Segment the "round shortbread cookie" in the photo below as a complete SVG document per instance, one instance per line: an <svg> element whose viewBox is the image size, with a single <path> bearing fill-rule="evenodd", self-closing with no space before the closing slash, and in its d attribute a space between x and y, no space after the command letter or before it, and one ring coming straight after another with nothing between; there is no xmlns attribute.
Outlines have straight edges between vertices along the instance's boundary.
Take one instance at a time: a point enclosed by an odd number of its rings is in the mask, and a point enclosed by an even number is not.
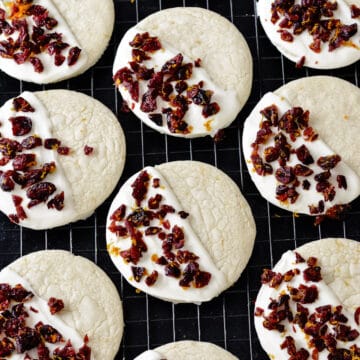
<svg viewBox="0 0 360 360"><path fill-rule="evenodd" d="M324 280L345 306L349 310L355 311L359 306L360 302L360 291L358 286L360 279L360 242L353 240L341 238L328 238L310 242L296 249L296 251L306 258L313 256L318 258Z"/></svg>
<svg viewBox="0 0 360 360"><path fill-rule="evenodd" d="M95 359L113 360L120 345L123 331L123 317L121 300L114 285L106 274L95 264L83 257L75 256L69 252L58 250L48 250L32 253L22 257L10 264L9 268L27 280L38 296L47 301L51 297L55 297L64 301L65 307L58 315L67 325L74 328L83 336L87 334L90 340L89 344Z"/></svg>
<svg viewBox="0 0 360 360"><path fill-rule="evenodd" d="M251 53L245 39L236 27L230 21L216 13L202 8L192 7L180 7L159 11L147 17L141 21L125 35L119 46L113 69L115 83L119 80L115 75L120 68L129 66L128 61L131 61L131 50L129 43L136 33L147 32L152 36L157 37L165 49L169 48L172 52L166 57L156 57L156 52L148 52L147 55L155 58L155 65L151 61L142 63L154 68L157 73L163 64L177 54L181 53L184 57L183 63L193 63L193 79L186 80L189 86L204 81L204 89L215 90L211 100L219 103L220 111L205 118L202 117L201 108L190 103L189 111L185 110L185 122L188 122L190 129L171 130L168 124L160 124L153 120L149 120L147 112L141 111L140 106L129 96L128 91L119 86L120 92L136 115L149 126L160 132L175 136L188 137L198 137L208 135L214 136L217 131L230 125L245 104L250 94L253 74ZM159 105L160 95L157 99L159 111L164 107L175 107L165 100ZM140 82L140 103L142 95L145 91ZM206 71L197 75L194 71ZM178 93L174 90L173 95ZM201 77L205 74L206 78Z"/></svg>
<svg viewBox="0 0 360 360"><path fill-rule="evenodd" d="M33 93L23 93L35 96L47 113L48 119L38 119L37 124L33 118L33 127L38 126L38 130L49 125L51 129L49 137L61 141L61 146L67 146L70 150L68 155L55 154L55 163L59 165L59 170L67 182L62 189L69 189L72 194L71 198L67 197L65 190L65 203L64 210L58 211L54 209L48 210L55 212L54 218L47 217L45 213L41 215L34 215L34 222L29 216L31 209L37 209L39 205L29 209L28 218L21 222L20 225L36 229L44 229L59 226L89 217L94 211L111 193L115 187L121 175L125 161L126 146L123 132L115 115L106 107L98 101L81 93L65 90L52 90ZM46 161L42 158L36 158L37 164L29 169L41 167ZM28 112L23 114L30 118L37 113ZM0 209L8 215L10 214L0 204ZM21 142L21 138L15 136L13 139ZM35 132L36 128L31 131L36 135L42 135ZM42 125L41 120L48 120ZM44 150L48 155L50 150ZM65 207L68 200L69 207ZM64 212L65 208L71 210ZM44 181L50 181L45 177ZM26 212L27 208L23 203ZM25 199L25 195L20 195Z"/></svg>
<svg viewBox="0 0 360 360"><path fill-rule="evenodd" d="M285 85L271 93L264 95L245 122L243 137L243 149L250 175L263 197L275 205L290 211L312 215L324 215L338 220L349 203L360 195L360 157L356 150L357 136L360 132L360 127L357 120L360 114L360 90L351 83L334 77L324 76L316 76L296 80ZM270 134L264 135L267 129L263 128L269 125Z"/></svg>
<svg viewBox="0 0 360 360"><path fill-rule="evenodd" d="M153 357L149 357L148 359L155 359L158 352L158 359L162 359L169 360L180 360L184 359L189 358L196 360L216 360L220 359L225 360L234 360L239 359L227 351L214 344L206 342L188 341L179 341L177 342L169 343L159 347L150 352ZM139 360L147 360L146 352L139 356Z"/></svg>
<svg viewBox="0 0 360 360"><path fill-rule="evenodd" d="M326 144L338 154L360 177L360 155L356 146L360 132L360 124L358 120L360 117L360 89L356 86L349 82L339 78L328 76L314 76L291 81L273 92L277 95L283 97L287 100L294 106L300 106L310 111L311 117L311 124Z"/></svg>
<svg viewBox="0 0 360 360"><path fill-rule="evenodd" d="M360 24L359 16L357 14L360 4L359 0L351 1L347 0L315 2L305 2L298 0L290 2L279 2L272 0L257 0L257 11L263 28L270 41L283 55L292 61L297 63L297 67L305 66L318 69L333 69L347 66L354 63L360 59L360 50L359 46L360 34L359 30Z"/></svg>
<svg viewBox="0 0 360 360"><path fill-rule="evenodd" d="M270 358L287 359L290 353L317 354L319 359L327 359L336 354L360 354L360 350L357 346L360 332L359 317L360 292L358 288L360 277L359 257L360 253L360 242L343 238L327 238L310 242L292 251L286 252L272 270L264 270L261 280L263 284L257 296L255 307L255 327L261 344ZM287 313L281 318L280 314L285 307ZM345 329L349 332L349 336L340 332ZM274 314L279 314L278 320Z"/></svg>
<svg viewBox="0 0 360 360"><path fill-rule="evenodd" d="M115 12L113 0L105 0L101 1L93 0L84 1L68 0L34 0L33 5L38 6L42 6L49 11L49 16L58 20L59 24L50 30L44 27L40 28L51 33L57 32L66 38L61 40L69 45L64 51L65 61L59 66L49 66L55 60L42 58L44 68L44 72L33 71L28 58L24 64L18 65L12 60L2 63L1 70L9 75L18 79L41 84L54 83L80 75L94 65L101 57L108 45L112 34L115 18ZM79 60L79 64L67 66L68 50L75 46L81 49ZM32 34L31 30L32 26L29 26L30 36L35 43L36 41ZM50 52L45 45L42 48L43 53ZM29 15L25 21L31 21ZM6 19L10 24L12 19ZM58 19L56 13L61 14ZM63 26L60 30L58 26ZM63 29L66 28L65 35ZM39 26L43 25L38 22Z"/></svg>
<svg viewBox="0 0 360 360"><path fill-rule="evenodd" d="M207 286L202 289L187 288L181 290L178 281L165 277L163 268L155 266L149 259L156 253L160 258L161 248L161 241L152 242L153 237L147 237L146 242L149 249L138 262L132 262L138 267L144 266L147 270L147 275L151 273L150 267L154 267L159 274L159 283L148 287L144 280L136 281L129 271L131 261L125 262L126 255L121 255L119 250L125 250L125 240L116 236L116 232L109 229L120 230L113 226L121 223L112 221L116 218L112 214L123 204L132 209L137 207L132 199L130 186L138 175L137 173L125 183L114 200L109 212L107 226L107 235L108 249L114 263L130 283L145 292L164 300L176 302L201 302L210 300L235 283L244 269L250 257L253 248L256 231L254 220L249 206L235 183L224 173L211 165L194 161L176 161L159 165L154 168L144 168L151 174L152 169L158 172L150 176L150 180L160 176L160 187L155 188L149 184L149 193L140 206L147 207L146 201L159 192L163 195L160 207L164 205L170 205L174 207L176 212L184 211L189 215L186 220L171 218L167 215L157 224L157 217L149 226L165 226L166 220L170 220L170 225L164 233L169 233L175 224L181 227L185 233L185 244L184 248L174 245L176 249L189 250L200 256L200 269L207 271L212 268L213 289L208 291ZM158 189L170 190L170 194L162 193ZM145 234L146 227L140 227L140 232ZM174 195L178 204L171 202ZM129 219L129 215L123 215L123 219ZM160 249L152 247L160 244ZM180 280L180 275L176 277Z"/></svg>

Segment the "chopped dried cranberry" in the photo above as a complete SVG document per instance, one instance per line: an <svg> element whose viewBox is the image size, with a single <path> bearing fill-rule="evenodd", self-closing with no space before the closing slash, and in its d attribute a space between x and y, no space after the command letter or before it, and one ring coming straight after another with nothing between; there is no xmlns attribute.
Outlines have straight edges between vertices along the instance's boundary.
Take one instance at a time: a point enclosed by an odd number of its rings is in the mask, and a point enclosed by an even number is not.
<svg viewBox="0 0 360 360"><path fill-rule="evenodd" d="M163 119L162 114L158 113L152 113L154 114L149 114L148 116L150 120L154 122L156 125L161 126L163 125Z"/></svg>
<svg viewBox="0 0 360 360"><path fill-rule="evenodd" d="M160 194L156 194L155 196L150 198L148 201L148 205L149 209L158 209L162 200L162 195Z"/></svg>
<svg viewBox="0 0 360 360"><path fill-rule="evenodd" d="M20 329L19 330L16 336L15 335L16 351L19 353L23 353L28 350L30 350L33 348L37 347L40 342L40 337L38 333L33 329L28 327L24 327Z"/></svg>
<svg viewBox="0 0 360 360"><path fill-rule="evenodd" d="M346 177L342 175L337 175L337 178L336 178L338 185L339 188L343 188L345 191L347 188L347 184Z"/></svg>
<svg viewBox="0 0 360 360"><path fill-rule="evenodd" d="M186 219L189 215L190 214L184 211L179 211L178 213L182 219Z"/></svg>
<svg viewBox="0 0 360 360"><path fill-rule="evenodd" d="M55 54L54 58L54 62L55 66L61 66L64 62L66 59L66 57L60 54Z"/></svg>
<svg viewBox="0 0 360 360"><path fill-rule="evenodd" d="M145 234L146 236L155 235L161 232L161 228L157 227L149 227L145 230Z"/></svg>
<svg viewBox="0 0 360 360"><path fill-rule="evenodd" d="M14 170L17 171L24 171L33 166L36 165L35 154L31 154L27 153L28 154L24 154L16 155L13 161L12 165Z"/></svg>
<svg viewBox="0 0 360 360"><path fill-rule="evenodd" d="M140 63L144 61L145 60L149 60L150 58L145 52L139 49L132 49L132 60L138 63Z"/></svg>
<svg viewBox="0 0 360 360"><path fill-rule="evenodd" d="M354 329L352 330L350 326L348 326L341 324L337 324L335 330L336 335L336 339L347 342L348 341L353 341L360 336L358 331Z"/></svg>
<svg viewBox="0 0 360 360"><path fill-rule="evenodd" d="M326 170L330 170L334 168L341 160L341 157L338 155L328 155L330 156L326 156L320 157L317 161L317 165L319 165L322 169Z"/></svg>
<svg viewBox="0 0 360 360"><path fill-rule="evenodd" d="M131 214L130 213L126 219L126 224L129 224L134 227L147 226L149 226L151 217L151 215L146 211L142 208L136 208Z"/></svg>
<svg viewBox="0 0 360 360"><path fill-rule="evenodd" d="M32 149L38 146L40 146L42 145L42 141L40 137L36 136L30 136L26 138L21 142L21 144L22 148L27 149Z"/></svg>
<svg viewBox="0 0 360 360"><path fill-rule="evenodd" d="M18 112L33 112L36 110L22 97L18 97L13 99L13 106L15 111Z"/></svg>
<svg viewBox="0 0 360 360"><path fill-rule="evenodd" d="M195 276L195 288L202 288L208 285L211 279L211 274L208 272L203 271L199 271Z"/></svg>
<svg viewBox="0 0 360 360"><path fill-rule="evenodd" d="M133 277L136 282L140 282L142 278L145 274L146 270L144 267L138 267L132 266L131 268L133 275Z"/></svg>
<svg viewBox="0 0 360 360"><path fill-rule="evenodd" d="M287 349L288 354L291 355L295 355L296 351L296 348L294 339L290 336L286 336L285 340L284 341L280 346L281 349Z"/></svg>
<svg viewBox="0 0 360 360"><path fill-rule="evenodd" d="M181 271L178 263L174 262L169 262L165 267L165 275L170 277L179 278L181 275Z"/></svg>
<svg viewBox="0 0 360 360"><path fill-rule="evenodd" d="M34 71L38 73L42 73L44 69L43 65L41 61L38 57L33 56L29 58L30 63L33 65L34 69Z"/></svg>
<svg viewBox="0 0 360 360"><path fill-rule="evenodd" d="M10 170L0 174L0 187L3 191L8 192L14 190L15 186L15 184L11 177L13 174L14 173Z"/></svg>
<svg viewBox="0 0 360 360"><path fill-rule="evenodd" d="M202 112L202 115L206 118L208 118L210 116L217 114L220 110L220 106L215 102L212 103L204 105Z"/></svg>
<svg viewBox="0 0 360 360"><path fill-rule="evenodd" d="M278 159L280 153L279 149L278 149L274 147L266 147L264 151L264 157L266 162L272 162Z"/></svg>
<svg viewBox="0 0 360 360"><path fill-rule="evenodd" d="M255 316L262 316L264 312L264 309L259 307L256 307L254 313Z"/></svg>
<svg viewBox="0 0 360 360"><path fill-rule="evenodd" d="M309 151L305 145L303 145L296 149L296 153L297 157L303 164L308 165L314 163L313 157L311 155Z"/></svg>
<svg viewBox="0 0 360 360"><path fill-rule="evenodd" d="M294 174L297 176L302 176L306 177L311 175L313 174L313 170L306 166L300 164L296 164L294 168Z"/></svg>
<svg viewBox="0 0 360 360"><path fill-rule="evenodd" d="M307 180L306 179L302 182L302 186L304 190L309 190L311 185L311 183Z"/></svg>
<svg viewBox="0 0 360 360"><path fill-rule="evenodd" d="M67 60L68 65L71 66L75 64L77 62L81 52L81 49L77 47L72 47L69 51L68 55Z"/></svg>
<svg viewBox="0 0 360 360"><path fill-rule="evenodd" d="M35 184L28 188L26 193L28 198L32 200L37 200L41 202L47 200L49 196L53 194L56 190L56 189L55 185L49 182L41 182Z"/></svg>
<svg viewBox="0 0 360 360"><path fill-rule="evenodd" d="M317 182L323 182L329 179L331 175L330 171L328 170L326 171L315 175L314 178Z"/></svg>
<svg viewBox="0 0 360 360"><path fill-rule="evenodd" d="M179 250L176 255L176 260L181 264L187 263L190 261L194 261L199 259L199 257L193 253L187 250Z"/></svg>
<svg viewBox="0 0 360 360"><path fill-rule="evenodd" d="M61 334L54 328L50 325L45 325L41 322L38 322L35 326L35 328L41 336L46 342L51 343L53 344L64 340Z"/></svg>
<svg viewBox="0 0 360 360"><path fill-rule="evenodd" d="M50 312L53 315L61 311L64 307L64 303L61 299L53 298L55 297L50 297L47 304L48 304Z"/></svg>
<svg viewBox="0 0 360 360"><path fill-rule="evenodd" d="M54 358L57 359L65 360L70 359L75 359L76 355L76 353L74 349L70 340L68 340L64 347L62 349L60 348L56 348L53 352Z"/></svg>
<svg viewBox="0 0 360 360"><path fill-rule="evenodd" d="M352 18L356 18L360 17L360 8L353 4L350 6L351 10L351 16Z"/></svg>
<svg viewBox="0 0 360 360"><path fill-rule="evenodd" d="M157 92L155 89L150 89L144 93L142 99L142 101L140 107L141 111L148 113L153 111L156 110L157 106L156 102Z"/></svg>
<svg viewBox="0 0 360 360"><path fill-rule="evenodd" d="M70 148L65 146L59 146L57 149L57 153L61 155L68 155L70 152Z"/></svg>
<svg viewBox="0 0 360 360"><path fill-rule="evenodd" d="M304 276L304 280L307 281L318 282L321 280L322 280L321 272L321 268L317 266L313 266L315 267L310 267L304 270L303 274Z"/></svg>
<svg viewBox="0 0 360 360"><path fill-rule="evenodd" d="M158 273L155 269L150 275L146 277L145 282L147 286L151 286L154 285L157 280L158 276Z"/></svg>
<svg viewBox="0 0 360 360"><path fill-rule="evenodd" d="M46 138L44 142L44 147L47 149L52 150L56 150L61 145L61 141L55 138Z"/></svg>
<svg viewBox="0 0 360 360"><path fill-rule="evenodd" d="M354 317L355 321L357 325L360 325L360 307L359 307L355 310Z"/></svg>
<svg viewBox="0 0 360 360"><path fill-rule="evenodd" d="M146 171L142 171L131 186L133 188L132 195L134 199L135 199L138 206L140 206L141 203L143 199L144 199L148 189L148 184L150 179L149 175Z"/></svg>
<svg viewBox="0 0 360 360"><path fill-rule="evenodd" d="M291 288L290 292L292 300L296 302L299 302L303 304L307 304L312 303L316 301L318 297L318 289L314 284L309 287L306 286L301 284L298 288Z"/></svg>
<svg viewBox="0 0 360 360"><path fill-rule="evenodd" d="M292 34L289 32L285 30L278 30L278 31L280 34L281 39L284 41L289 42L293 42L294 39Z"/></svg>
<svg viewBox="0 0 360 360"><path fill-rule="evenodd" d="M110 218L111 220L120 221L124 219L126 211L126 205L122 204L121 206L114 211Z"/></svg>
<svg viewBox="0 0 360 360"><path fill-rule="evenodd" d="M84 154L87 155L91 155L93 153L94 149L94 148L87 145L85 145L84 148Z"/></svg>
<svg viewBox="0 0 360 360"><path fill-rule="evenodd" d="M277 169L275 173L275 176L278 181L283 184L288 184L292 182L295 178L294 172L293 168L288 166L284 166Z"/></svg>
<svg viewBox="0 0 360 360"><path fill-rule="evenodd" d="M300 69L304 66L306 58L305 56L302 56L297 62L295 66L296 68Z"/></svg>
<svg viewBox="0 0 360 360"><path fill-rule="evenodd" d="M32 122L30 118L23 116L18 116L16 117L10 117L9 120L12 124L12 132L14 136L22 136L27 134L31 131L32 127Z"/></svg>
<svg viewBox="0 0 360 360"><path fill-rule="evenodd" d="M117 71L113 78L114 81L117 86L121 84L128 90L132 98L135 102L139 102L139 83L138 81L134 81L133 77L133 73L129 68L125 67Z"/></svg>
<svg viewBox="0 0 360 360"><path fill-rule="evenodd" d="M168 263L167 259L163 256L159 257L156 261L156 264L161 265L163 266L168 264Z"/></svg>
<svg viewBox="0 0 360 360"><path fill-rule="evenodd" d="M13 343L9 338L5 337L4 338L0 340L0 356L3 357L11 356L15 349L15 347Z"/></svg>

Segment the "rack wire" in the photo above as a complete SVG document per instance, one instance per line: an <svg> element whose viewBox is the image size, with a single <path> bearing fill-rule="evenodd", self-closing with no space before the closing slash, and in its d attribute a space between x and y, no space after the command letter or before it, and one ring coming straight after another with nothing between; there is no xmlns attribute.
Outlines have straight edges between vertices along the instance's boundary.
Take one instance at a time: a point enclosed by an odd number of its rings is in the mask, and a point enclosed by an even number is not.
<svg viewBox="0 0 360 360"><path fill-rule="evenodd" d="M243 122L253 107L264 93L277 88L287 82L305 76L323 74L338 76L358 85L359 81L358 64L334 71L318 71L306 69L297 69L274 48L266 37L256 15L256 0L115 0L116 14L116 23L111 43L101 60L82 76L55 85L41 86L17 81L0 72L0 103L26 90L35 91L53 88L64 88L80 91L98 99L116 113L125 132L127 143L127 159L124 173L113 195L127 178L145 166L176 160L199 160L216 166L228 174L239 186L251 207L257 224L257 235L253 254L247 267L236 284L211 302L198 306L190 304L173 305L136 292L121 276L113 265L106 251L105 230L106 215L113 196L97 209L94 215L86 220L48 231L34 231L11 224L4 215L0 214L0 269L20 256L42 249L64 249L86 257L98 264L111 277L118 289L123 301L125 320L125 331L121 347L116 359L132 359L143 351L169 342L187 339L207 341L220 345L241 359L262 360L268 358L260 347L253 325L253 306L259 286L259 277L262 269L273 265L287 249L292 249L308 241L326 237L348 237L359 241L360 202L355 201L348 218L342 222L324 222L320 227L314 227L312 218L304 216L297 217L290 213L277 208L263 200L252 183L243 160L240 144ZM121 100L112 83L112 64L119 41L128 28L155 11L176 6L199 6L218 12L234 23L246 38L252 53L254 62L254 83L249 101L236 120L226 131L226 139L216 146L210 138L187 140L161 135L144 125L132 115L120 112Z"/></svg>

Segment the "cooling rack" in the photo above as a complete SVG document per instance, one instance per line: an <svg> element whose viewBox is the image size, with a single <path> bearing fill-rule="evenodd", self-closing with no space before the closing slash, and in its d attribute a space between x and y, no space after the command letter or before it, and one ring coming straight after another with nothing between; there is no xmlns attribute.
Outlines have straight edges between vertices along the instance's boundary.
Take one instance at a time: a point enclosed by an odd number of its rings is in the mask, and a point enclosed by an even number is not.
<svg viewBox="0 0 360 360"><path fill-rule="evenodd" d="M125 169L116 191L127 178L145 166L176 160L199 160L216 166L228 174L239 186L251 207L257 224L257 235L253 254L246 269L237 283L213 301L200 306L184 304L173 305L137 292L124 281L113 265L106 251L105 232L105 219L113 195L87 220L48 231L32 231L12 224L0 214L0 268L5 266L20 256L35 251L45 249L64 249L86 257L98 264L111 278L117 287L123 301L125 320L125 331L121 347L116 358L130 360L143 351L169 342L187 339L213 342L228 350L241 359L262 360L268 358L261 349L253 325L253 305L259 286L259 277L263 268L271 266L278 260L283 252L309 241L325 237L348 237L359 241L360 203L356 200L347 219L342 222L326 221L318 227L313 226L313 219L305 216L297 217L273 206L262 199L251 181L242 157L240 142L243 122L253 107L264 93L275 89L287 82L305 76L322 74L337 76L359 85L359 66L354 65L335 71L318 71L306 69L297 69L274 48L266 37L257 18L255 0L115 0L116 12L116 23L114 33L109 47L98 64L80 77L50 86L40 86L17 81L0 72L0 99L1 103L25 90L34 91L55 88L65 88L85 93L101 101L116 113L125 132L127 144L127 159ZM119 41L128 28L155 11L176 6L199 6L215 11L232 21L245 37L251 50L254 62L254 83L249 101L236 120L226 131L226 139L216 146L210 138L187 140L164 136L146 127L131 114L121 112L121 100L112 83L112 64Z"/></svg>

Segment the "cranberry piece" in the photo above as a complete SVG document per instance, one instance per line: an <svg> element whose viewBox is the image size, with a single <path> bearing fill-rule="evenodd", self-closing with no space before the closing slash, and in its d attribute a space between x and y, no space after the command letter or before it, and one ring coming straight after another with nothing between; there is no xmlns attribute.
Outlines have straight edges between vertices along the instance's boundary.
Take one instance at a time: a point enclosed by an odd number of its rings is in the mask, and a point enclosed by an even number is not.
<svg viewBox="0 0 360 360"><path fill-rule="evenodd" d="M161 126L163 125L163 121L162 114L158 113L153 113L155 114L150 114L148 115L149 119L155 123L156 125Z"/></svg>
<svg viewBox="0 0 360 360"><path fill-rule="evenodd" d="M342 188L346 190L347 188L347 184L346 177L342 175L337 175L337 178L336 178L338 185L339 188Z"/></svg>
<svg viewBox="0 0 360 360"><path fill-rule="evenodd" d="M32 149L38 146L40 146L42 145L42 141L40 137L36 136L30 136L26 138L21 142L21 144L22 148L27 149Z"/></svg>
<svg viewBox="0 0 360 360"><path fill-rule="evenodd" d="M49 297L48 303L47 303L49 307L50 313L53 315L61 311L64 307L64 302L60 299L56 299L58 298L51 297L50 299Z"/></svg>
<svg viewBox="0 0 360 360"><path fill-rule="evenodd" d="M330 156L326 156L320 157L317 161L317 165L319 165L322 169L326 170L330 170L334 168L341 160L341 157L338 155L328 155Z"/></svg>
<svg viewBox="0 0 360 360"><path fill-rule="evenodd" d="M87 156L92 154L94 150L94 148L87 145L85 145L84 148L84 154L87 155Z"/></svg>
<svg viewBox="0 0 360 360"><path fill-rule="evenodd" d="M0 179L0 187L3 191L7 192L11 192L15 188L15 184L11 177L13 174L14 173L10 170L3 173L1 174Z"/></svg>
<svg viewBox="0 0 360 360"><path fill-rule="evenodd" d="M278 30L278 31L280 34L281 39L284 41L289 42L293 42L294 39L292 34L289 32L285 30Z"/></svg>
<svg viewBox="0 0 360 360"><path fill-rule="evenodd" d="M45 201L47 200L49 196L53 194L56 190L56 189L55 185L49 182L41 182L35 184L28 188L26 193L28 198L32 200L39 200L40 202Z"/></svg>
<svg viewBox="0 0 360 360"><path fill-rule="evenodd" d="M156 110L157 106L156 101L157 93L155 89L150 89L144 93L142 99L142 101L140 107L141 111L148 113L153 111Z"/></svg>
<svg viewBox="0 0 360 360"><path fill-rule="evenodd" d="M179 211L178 213L182 219L186 219L189 215L190 214L184 211Z"/></svg>
<svg viewBox="0 0 360 360"><path fill-rule="evenodd" d="M205 105L210 104L211 99L213 92L208 90L201 89L199 85L194 85L187 89L187 97L191 99L194 104L199 105Z"/></svg>
<svg viewBox="0 0 360 360"><path fill-rule="evenodd" d="M151 197L148 201L148 205L149 209L158 209L161 201L162 201L162 195L158 194L156 194L155 197Z"/></svg>
<svg viewBox="0 0 360 360"><path fill-rule="evenodd" d="M17 171L24 171L33 166L36 165L35 156L35 154L19 154L21 155L16 155L13 161L12 165L14 170Z"/></svg>
<svg viewBox="0 0 360 360"><path fill-rule="evenodd" d="M142 208L136 208L127 218L127 223L134 227L147 226L149 226L150 222L149 212L147 212Z"/></svg>
<svg viewBox="0 0 360 360"><path fill-rule="evenodd" d="M117 71L113 78L117 86L121 84L128 90L132 98L135 102L139 102L139 82L133 80L133 75L132 77L133 72L128 68L125 67Z"/></svg>
<svg viewBox="0 0 360 360"><path fill-rule="evenodd" d="M54 344L56 343L64 340L61 334L54 328L50 325L45 325L41 322L40 322L35 325L35 328L37 331L46 342Z"/></svg>
<svg viewBox="0 0 360 360"><path fill-rule="evenodd" d="M136 282L140 282L142 278L145 274L146 270L144 267L138 267L132 266L131 268L133 275L133 277Z"/></svg>
<svg viewBox="0 0 360 360"><path fill-rule="evenodd" d="M305 177L309 176L313 174L313 170L308 167L305 166L300 164L296 164L294 168L294 172L295 176L301 176Z"/></svg>
<svg viewBox="0 0 360 360"><path fill-rule="evenodd" d="M278 181L283 184L288 184L292 182L295 178L294 172L293 168L288 166L284 166L277 169L275 173L275 176Z"/></svg>
<svg viewBox="0 0 360 360"><path fill-rule="evenodd" d="M61 211L64 207L64 192L60 192L62 193L56 195L53 199L50 200L47 204L48 209L57 209L55 210Z"/></svg>
<svg viewBox="0 0 360 360"><path fill-rule="evenodd" d="M180 53L178 54L166 62L162 67L161 71L165 74L174 74L180 67L182 63L183 59L183 55Z"/></svg>
<svg viewBox="0 0 360 360"><path fill-rule="evenodd" d="M288 354L291 355L295 355L296 351L295 340L290 336L286 336L285 340L284 341L280 346L281 349L287 349Z"/></svg>
<svg viewBox="0 0 360 360"><path fill-rule="evenodd" d="M154 178L153 181L153 188L158 188L160 185L160 179L156 178Z"/></svg>
<svg viewBox="0 0 360 360"><path fill-rule="evenodd" d="M61 143L61 141L55 138L47 138L49 139L45 139L44 143L44 147L47 149L52 150L57 150Z"/></svg>
<svg viewBox="0 0 360 360"><path fill-rule="evenodd" d="M5 337L4 338L0 340L0 356L3 357L11 356L15 349L15 347L13 343L9 338Z"/></svg>
<svg viewBox="0 0 360 360"><path fill-rule="evenodd" d="M157 280L158 276L158 273L155 269L150 275L146 277L145 282L147 286L153 286Z"/></svg>
<svg viewBox="0 0 360 360"><path fill-rule="evenodd" d="M134 62L140 63L144 61L145 60L149 60L150 58L145 52L139 49L132 49L132 58Z"/></svg>
<svg viewBox="0 0 360 360"><path fill-rule="evenodd" d="M278 149L274 147L266 147L264 151L264 157L266 162L271 162L277 160L279 157L280 153L279 149Z"/></svg>
<svg viewBox="0 0 360 360"><path fill-rule="evenodd" d="M305 165L309 165L313 163L314 163L313 157L311 155L309 151L305 145L303 145L296 149L296 154L298 159Z"/></svg>
<svg viewBox="0 0 360 360"><path fill-rule="evenodd" d="M353 4L350 6L351 10L351 16L352 18L356 18L360 17L360 8Z"/></svg>
<svg viewBox="0 0 360 360"><path fill-rule="evenodd" d="M304 180L302 183L302 186L304 190L309 190L311 185L309 181L308 180Z"/></svg>
<svg viewBox="0 0 360 360"><path fill-rule="evenodd" d="M39 358L39 360L51 360L50 356L50 352L48 348L43 344L40 344L37 349L37 353Z"/></svg>
<svg viewBox="0 0 360 360"><path fill-rule="evenodd" d="M69 51L67 59L67 62L69 66L73 66L77 62L81 52L81 49L77 47L72 47Z"/></svg>
<svg viewBox="0 0 360 360"><path fill-rule="evenodd" d="M43 65L41 61L38 57L33 56L29 58L30 63L33 65L34 69L34 71L38 73L42 73L44 69Z"/></svg>
<svg viewBox="0 0 360 360"><path fill-rule="evenodd" d="M61 66L64 62L66 59L66 57L60 54L55 54L54 61L55 66Z"/></svg>
<svg viewBox="0 0 360 360"><path fill-rule="evenodd" d="M50 42L47 47L47 52L51 55L59 54L65 49L70 46L68 45L70 44L65 43L60 40L55 41L51 42Z"/></svg>
<svg viewBox="0 0 360 360"><path fill-rule="evenodd" d="M300 69L304 66L306 58L305 56L302 56L297 62L295 66L296 68Z"/></svg>
<svg viewBox="0 0 360 360"><path fill-rule="evenodd" d="M70 148L65 146L59 146L57 149L57 153L61 155L68 155L70 152Z"/></svg>
<svg viewBox="0 0 360 360"><path fill-rule="evenodd" d="M132 195L134 199L135 199L138 206L140 206L142 200L144 199L148 189L148 185L150 178L147 172L146 171L142 171L131 186L133 188Z"/></svg>
<svg viewBox="0 0 360 360"><path fill-rule="evenodd" d="M208 272L203 271L199 271L195 276L195 288L202 288L208 285L211 279L211 274Z"/></svg>
<svg viewBox="0 0 360 360"><path fill-rule="evenodd" d="M18 116L16 117L10 117L9 120L12 124L12 131L14 136L22 136L27 134L31 131L32 127L32 122L30 118L23 116Z"/></svg>
<svg viewBox="0 0 360 360"><path fill-rule="evenodd" d="M126 205L122 204L121 206L114 211L110 218L111 220L120 221L124 219L126 212Z"/></svg>
<svg viewBox="0 0 360 360"><path fill-rule="evenodd" d="M75 359L76 355L76 353L74 349L70 340L68 340L64 347L62 349L60 348L56 348L53 353L53 354L55 358L64 359Z"/></svg>
<svg viewBox="0 0 360 360"><path fill-rule="evenodd" d="M329 179L331 175L330 171L328 170L326 171L315 175L314 178L317 182L323 182Z"/></svg>
<svg viewBox="0 0 360 360"><path fill-rule="evenodd" d="M170 277L179 278L181 275L181 271L178 263L174 262L169 262L165 267L165 275Z"/></svg>
<svg viewBox="0 0 360 360"><path fill-rule="evenodd" d="M290 293L293 301L302 303L303 304L307 304L315 302L318 297L318 291L317 286L313 285L309 287L306 286L301 284L298 289L294 288L290 289Z"/></svg>
<svg viewBox="0 0 360 360"><path fill-rule="evenodd" d="M263 115L269 122L270 120L271 125L276 126L277 126L278 122L278 109L276 105L272 105L270 106L269 106L260 111L261 115Z"/></svg>
<svg viewBox="0 0 360 360"><path fill-rule="evenodd" d="M36 110L22 97L18 97L13 99L13 106L15 111L18 112L33 112Z"/></svg>
<svg viewBox="0 0 360 360"><path fill-rule="evenodd" d="M315 267L310 267L304 270L303 275L304 273L304 280L307 281L318 282L321 280L322 280L321 272L321 268L317 266L313 266Z"/></svg>
<svg viewBox="0 0 360 360"><path fill-rule="evenodd" d="M151 235L155 235L161 232L161 228L157 227L148 227L145 231L145 235L147 236Z"/></svg>
<svg viewBox="0 0 360 360"><path fill-rule="evenodd" d="M215 102L213 103L207 104L203 107L202 114L205 118L207 118L218 113L220 110L220 105L219 107L218 103Z"/></svg>
<svg viewBox="0 0 360 360"><path fill-rule="evenodd" d="M30 350L33 348L37 347L40 342L40 338L38 333L35 330L28 327L24 327L24 328L19 329L18 333L15 337L16 347L16 351L19 353L23 353L28 350Z"/></svg>

